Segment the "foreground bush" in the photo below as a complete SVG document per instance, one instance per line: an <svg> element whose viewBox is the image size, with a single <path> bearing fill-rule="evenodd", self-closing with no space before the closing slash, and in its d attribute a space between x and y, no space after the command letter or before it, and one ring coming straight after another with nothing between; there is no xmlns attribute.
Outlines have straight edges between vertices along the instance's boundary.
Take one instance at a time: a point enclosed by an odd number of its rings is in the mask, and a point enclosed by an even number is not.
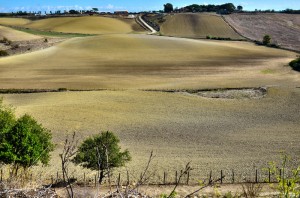
<svg viewBox="0 0 300 198"><path fill-rule="evenodd" d="M297 59L290 62L289 64L292 68L293 70L300 71L300 57L297 58Z"/></svg>
<svg viewBox="0 0 300 198"><path fill-rule="evenodd" d="M21 167L25 171L32 166L36 165L40 162L43 164L47 164L50 159L50 153L55 148L51 141L52 137L50 131L45 128L34 119L28 115L24 115L17 120L12 109L3 105L2 104L2 99L0 99L0 162L5 164L12 165L12 173L15 177L18 173L18 171Z"/></svg>
<svg viewBox="0 0 300 198"><path fill-rule="evenodd" d="M0 50L0 57L3 56L8 56L9 54L4 50Z"/></svg>
<svg viewBox="0 0 300 198"><path fill-rule="evenodd" d="M110 174L111 169L123 166L127 162L131 160L131 157L128 150L121 152L121 149L119 145L119 139L111 132L107 131L85 140L78 149L78 152L73 161L74 163L79 164L86 168L99 171L100 172L99 181L100 185L104 178Z"/></svg>

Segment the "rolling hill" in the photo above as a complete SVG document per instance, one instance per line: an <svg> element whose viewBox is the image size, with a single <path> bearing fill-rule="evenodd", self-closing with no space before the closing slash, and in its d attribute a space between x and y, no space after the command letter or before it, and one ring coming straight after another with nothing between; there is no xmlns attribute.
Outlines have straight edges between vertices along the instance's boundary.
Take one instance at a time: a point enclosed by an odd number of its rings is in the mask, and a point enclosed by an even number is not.
<svg viewBox="0 0 300 198"><path fill-rule="evenodd" d="M184 14L179 14L169 15L165 17L165 22L161 26L161 32L163 35L179 37L194 38L204 38L207 36L227 38L236 39L244 39L234 31L220 16L209 14L198 14L186 13Z"/></svg>
<svg viewBox="0 0 300 198"><path fill-rule="evenodd" d="M269 79L250 80L257 77L256 74L266 67L282 70L282 66L297 55L293 53L286 51L256 46L250 43L242 42L229 42L198 40L154 36L134 34L114 34L90 37L74 38L53 47L37 52L4 58L0 59L0 82L1 88L55 88L64 87L76 89L111 88L145 88L162 87L169 88L198 86L201 82L202 86L209 85L211 81L216 82L215 86L220 87L230 84L235 85L235 80L240 81L239 85L244 81L251 81L255 84Z"/></svg>
<svg viewBox="0 0 300 198"><path fill-rule="evenodd" d="M272 42L282 47L289 49L300 51L300 15L294 14L280 14L276 13L272 14L260 13L262 14L236 14L226 15L225 18L238 32L249 39L261 41L264 35L269 34L272 38Z"/></svg>

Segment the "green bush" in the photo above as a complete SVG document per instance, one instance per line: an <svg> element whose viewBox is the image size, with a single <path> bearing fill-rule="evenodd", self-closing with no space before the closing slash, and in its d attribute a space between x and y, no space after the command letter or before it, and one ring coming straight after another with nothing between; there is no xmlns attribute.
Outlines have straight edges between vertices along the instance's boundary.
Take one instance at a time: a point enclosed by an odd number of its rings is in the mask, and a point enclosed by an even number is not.
<svg viewBox="0 0 300 198"><path fill-rule="evenodd" d="M50 159L50 152L54 150L54 146L51 141L52 137L50 131L42 127L38 122L29 115L24 115L17 120L11 108L3 106L2 103L2 98L0 101L0 162L4 164L12 165L13 174L15 177L18 173L18 171L21 167L25 171L32 166L36 165L40 162L43 164L47 164Z"/></svg>
<svg viewBox="0 0 300 198"><path fill-rule="evenodd" d="M0 50L0 57L3 56L8 56L9 54L4 50Z"/></svg>
<svg viewBox="0 0 300 198"><path fill-rule="evenodd" d="M77 154L73 160L74 163L93 170L97 170L100 172L99 179L99 183L101 184L103 180L109 173L113 168L123 166L127 162L131 160L130 154L128 150L121 152L121 149L119 145L120 140L111 132L107 131L87 139L82 143L78 149Z"/></svg>
<svg viewBox="0 0 300 198"><path fill-rule="evenodd" d="M265 45L269 45L271 42L271 36L269 35L265 35L263 38L262 44L263 43Z"/></svg>
<svg viewBox="0 0 300 198"><path fill-rule="evenodd" d="M300 57L297 58L297 59L290 62L289 64L292 68L293 70L300 71Z"/></svg>

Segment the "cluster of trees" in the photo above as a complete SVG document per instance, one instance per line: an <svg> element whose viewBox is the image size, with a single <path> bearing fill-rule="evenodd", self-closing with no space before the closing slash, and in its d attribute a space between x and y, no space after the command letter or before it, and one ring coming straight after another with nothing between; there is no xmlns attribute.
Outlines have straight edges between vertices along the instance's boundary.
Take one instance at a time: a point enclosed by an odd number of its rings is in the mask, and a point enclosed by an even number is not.
<svg viewBox="0 0 300 198"><path fill-rule="evenodd" d="M226 11L230 13L234 12L236 9L235 5L231 3L225 3L227 4L217 5L210 4L208 5L202 5L194 4L187 6L182 9L187 12L222 12ZM238 6L238 9L241 10L244 8L242 6Z"/></svg>
<svg viewBox="0 0 300 198"><path fill-rule="evenodd" d="M13 177L17 176L19 171L22 169L25 174L30 167L37 165L40 163L47 165L50 159L50 154L54 149L54 145L52 142L52 136L49 130L45 128L33 118L26 114L17 119L12 108L3 105L1 98L0 100L0 163L8 165L11 165L11 176ZM122 152L119 143L120 140L111 132L107 131L86 139L78 148L72 141L69 145L70 140L66 140L63 153L60 155L62 162L62 169L65 177L68 174L66 163L71 162L89 169L99 171L99 182L100 184L112 168L123 166L127 162L131 160L131 157L128 150ZM65 179L65 181L69 181L69 179Z"/></svg>
<svg viewBox="0 0 300 198"><path fill-rule="evenodd" d="M243 9L243 7L239 5L240 6L235 7L235 5L231 3L227 3L219 5L215 5L211 4L207 5L202 5L194 4L181 8L176 8L174 9L172 4L170 3L166 3L168 4L164 4L164 11L165 13L176 12L210 12L227 13L231 13L235 11L242 11Z"/></svg>

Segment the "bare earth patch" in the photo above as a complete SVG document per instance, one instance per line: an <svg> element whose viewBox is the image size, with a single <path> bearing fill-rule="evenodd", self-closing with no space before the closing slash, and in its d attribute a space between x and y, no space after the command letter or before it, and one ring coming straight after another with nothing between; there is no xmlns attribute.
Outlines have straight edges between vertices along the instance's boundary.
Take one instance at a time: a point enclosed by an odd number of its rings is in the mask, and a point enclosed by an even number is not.
<svg viewBox="0 0 300 198"><path fill-rule="evenodd" d="M259 88L246 88L226 89L217 89L213 90L201 91L192 92L190 91L182 92L180 93L186 94L186 93L190 94L207 98L213 98L232 99L259 99L263 97L267 94L267 88L261 87Z"/></svg>

